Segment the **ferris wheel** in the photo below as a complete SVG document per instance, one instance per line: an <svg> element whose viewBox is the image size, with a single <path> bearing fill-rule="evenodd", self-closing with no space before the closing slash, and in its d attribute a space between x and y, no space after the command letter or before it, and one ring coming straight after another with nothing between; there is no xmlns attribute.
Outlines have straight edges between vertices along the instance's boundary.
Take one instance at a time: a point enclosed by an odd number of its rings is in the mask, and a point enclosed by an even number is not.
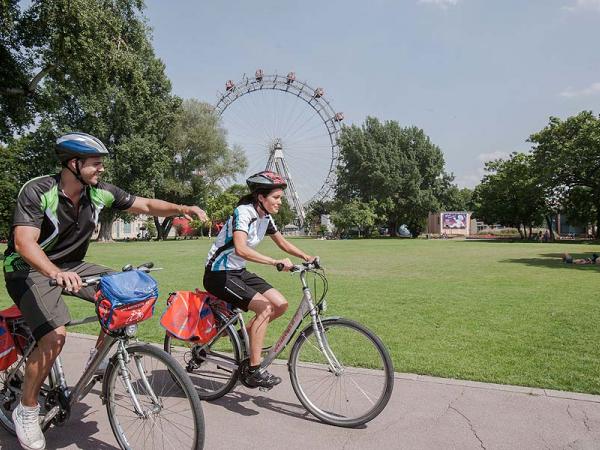
<svg viewBox="0 0 600 450"><path fill-rule="evenodd" d="M284 75L267 75L259 68L252 79L244 75L240 81L228 80L225 85L225 92L219 93L215 111L221 118L227 134L228 146L242 148L248 161L248 167L244 177L262 170L271 170L280 173L287 181L286 198L296 213L299 225L303 227L305 220L305 208L310 202L327 198L334 188L339 152L337 141L344 113L335 111L327 99L323 88L313 88L305 82L297 80L294 71Z"/></svg>

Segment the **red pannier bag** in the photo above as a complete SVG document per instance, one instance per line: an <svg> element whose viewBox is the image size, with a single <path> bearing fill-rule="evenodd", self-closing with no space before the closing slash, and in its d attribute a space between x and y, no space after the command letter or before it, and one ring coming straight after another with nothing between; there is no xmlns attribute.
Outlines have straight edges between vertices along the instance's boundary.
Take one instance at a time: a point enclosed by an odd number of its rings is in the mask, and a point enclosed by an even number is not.
<svg viewBox="0 0 600 450"><path fill-rule="evenodd" d="M18 352L12 335L8 327L7 317L4 316L3 313L10 313L10 308L0 312L0 371L6 371L18 358Z"/></svg>
<svg viewBox="0 0 600 450"><path fill-rule="evenodd" d="M12 323L14 320L23 319L22 313L19 308L15 305L14 305L4 310L0 311L0 316L5 320L9 330L12 328L14 332L14 329ZM17 354L22 355L28 344L28 336L24 335L22 330L21 333L12 336L16 347Z"/></svg>
<svg viewBox="0 0 600 450"><path fill-rule="evenodd" d="M162 317L160 323L169 333L178 339L185 341L199 342L204 344L208 342L217 334L218 328L212 309L210 308L209 301L212 297L209 293L198 291L194 292L188 291L177 291L169 296L167 303L167 308Z"/></svg>
<svg viewBox="0 0 600 450"><path fill-rule="evenodd" d="M143 271L132 270L103 276L100 282L99 289L96 294L97 312L102 327L109 331L113 331L151 318L158 295L158 288L155 280Z"/></svg>

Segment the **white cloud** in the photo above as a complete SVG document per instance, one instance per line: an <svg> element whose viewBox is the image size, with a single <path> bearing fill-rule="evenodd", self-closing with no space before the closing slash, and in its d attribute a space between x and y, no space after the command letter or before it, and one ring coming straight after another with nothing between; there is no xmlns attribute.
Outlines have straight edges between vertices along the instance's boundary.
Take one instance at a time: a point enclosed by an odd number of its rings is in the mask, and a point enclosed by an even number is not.
<svg viewBox="0 0 600 450"><path fill-rule="evenodd" d="M476 160L482 164L478 167L469 169L465 173L459 174L454 173L455 177L454 182L461 188L465 187L472 188L480 184L484 176L488 174L484 167L484 163L490 161L502 158L503 160L511 156L509 152L496 151L494 152L477 154Z"/></svg>
<svg viewBox="0 0 600 450"><path fill-rule="evenodd" d="M473 188L479 184L486 173L483 168L479 168L474 171L461 175L456 175L454 181L455 184L462 188L464 187Z"/></svg>
<svg viewBox="0 0 600 450"><path fill-rule="evenodd" d="M466 187L471 189L481 183L482 176L476 175L462 175L455 177L454 182L459 188L464 188Z"/></svg>
<svg viewBox="0 0 600 450"><path fill-rule="evenodd" d="M575 3L564 7L570 11L575 11L579 9L589 10L594 8L596 11L600 11L600 0L575 0Z"/></svg>
<svg viewBox="0 0 600 450"><path fill-rule="evenodd" d="M447 9L448 7L457 5L461 0L418 0L418 3L423 4L429 4L437 6L443 9Z"/></svg>
<svg viewBox="0 0 600 450"><path fill-rule="evenodd" d="M596 82L585 88L577 90L570 87L560 93L560 96L569 98L590 96L600 94L600 82Z"/></svg>
<svg viewBox="0 0 600 450"><path fill-rule="evenodd" d="M482 153L477 156L477 159L482 162L493 161L491 160L502 159L500 158L505 159L510 156L510 154L506 152L498 151L490 153Z"/></svg>
<svg viewBox="0 0 600 450"><path fill-rule="evenodd" d="M600 11L600 0L575 0L575 2L570 5L564 7L564 9L571 11L584 10L593 10Z"/></svg>

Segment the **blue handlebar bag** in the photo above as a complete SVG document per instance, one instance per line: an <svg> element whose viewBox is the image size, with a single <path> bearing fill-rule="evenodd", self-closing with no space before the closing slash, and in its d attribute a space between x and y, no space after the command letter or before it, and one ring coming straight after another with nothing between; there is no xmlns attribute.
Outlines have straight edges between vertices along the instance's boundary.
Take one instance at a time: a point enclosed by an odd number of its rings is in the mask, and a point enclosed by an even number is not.
<svg viewBox="0 0 600 450"><path fill-rule="evenodd" d="M97 312L101 323L104 328L111 331L149 319L153 315L155 302L158 296L158 289L157 282L146 273L138 270L120 272L104 276L101 279L96 297L97 303Z"/></svg>

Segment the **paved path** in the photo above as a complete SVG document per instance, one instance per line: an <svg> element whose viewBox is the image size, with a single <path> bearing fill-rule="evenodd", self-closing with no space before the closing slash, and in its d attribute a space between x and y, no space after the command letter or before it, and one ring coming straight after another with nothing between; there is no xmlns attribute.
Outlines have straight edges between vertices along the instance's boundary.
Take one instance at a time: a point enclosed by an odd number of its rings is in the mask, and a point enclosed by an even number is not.
<svg viewBox="0 0 600 450"><path fill-rule="evenodd" d="M453 380L397 373L392 399L386 409L379 417L360 429L343 429L323 424L305 412L292 391L285 365L279 364L272 370L284 378L284 382L267 394L238 385L231 394L213 403L203 403L206 422L206 449L309 449L462 449L600 449L600 396ZM52 427L46 434L49 449L117 449L105 411L93 390L75 409L69 422L62 427ZM63 355L63 361L68 378L74 383L95 340L87 336L70 334ZM20 449L14 438L0 428L0 449Z"/></svg>

